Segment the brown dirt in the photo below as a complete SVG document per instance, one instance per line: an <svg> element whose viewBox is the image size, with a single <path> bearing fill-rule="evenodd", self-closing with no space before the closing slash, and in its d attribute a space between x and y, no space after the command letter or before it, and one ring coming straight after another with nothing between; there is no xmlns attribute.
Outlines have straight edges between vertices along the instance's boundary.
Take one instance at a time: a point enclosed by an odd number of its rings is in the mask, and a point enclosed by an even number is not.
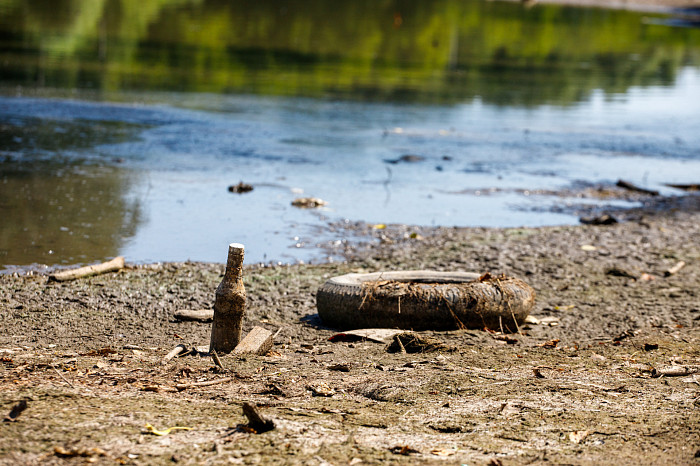
<svg viewBox="0 0 700 466"><path fill-rule="evenodd" d="M130 267L120 272L64 283L47 283L46 275L0 275L0 418L25 398L29 407L12 422L0 422L0 464L230 464L375 464L379 463L468 464L698 464L700 453L700 374L676 377L652 377L652 369L670 365L700 366L700 247L700 196L656 201L656 208L626 214L627 221L612 225L506 229L389 227L379 231L361 223L346 226L369 239L361 245L345 243L347 263L266 267L250 266L244 270L249 307L244 332L259 324L280 333L268 356L222 357L226 372L216 367L210 358L192 353L163 363L163 356L180 342L189 347L208 344L210 324L173 321L174 310L211 307L223 264L185 263ZM384 343L328 341L335 332L322 326L315 313L314 291L326 278L348 272L398 269L457 270L509 274L523 279L538 292L534 315L543 323L522 328L522 334L504 335L478 330L418 333L457 350L416 354L387 353ZM277 428L259 435L248 430L241 408L244 401L259 405L261 413L275 422ZM191 428L156 437L144 427L148 422L158 430L179 425ZM213 386L176 386L231 377L229 381ZM664 272L682 260L688 265L667 278Z"/></svg>

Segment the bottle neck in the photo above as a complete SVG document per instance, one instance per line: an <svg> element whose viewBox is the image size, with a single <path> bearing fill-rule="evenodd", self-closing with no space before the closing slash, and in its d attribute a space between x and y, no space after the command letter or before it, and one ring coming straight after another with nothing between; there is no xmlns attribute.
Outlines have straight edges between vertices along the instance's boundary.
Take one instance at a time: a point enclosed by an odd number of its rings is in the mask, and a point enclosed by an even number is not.
<svg viewBox="0 0 700 466"><path fill-rule="evenodd" d="M244 251L242 247L230 247L228 257L225 273L225 280L236 280L241 277L242 272L242 268L244 256Z"/></svg>

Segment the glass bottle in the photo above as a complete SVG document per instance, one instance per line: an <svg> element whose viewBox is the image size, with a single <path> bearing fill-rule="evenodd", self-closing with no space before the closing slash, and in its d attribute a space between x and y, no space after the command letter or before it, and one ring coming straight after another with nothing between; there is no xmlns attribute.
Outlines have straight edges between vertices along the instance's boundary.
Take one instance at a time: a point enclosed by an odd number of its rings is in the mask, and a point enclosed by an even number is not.
<svg viewBox="0 0 700 466"><path fill-rule="evenodd" d="M242 268L244 256L244 244L231 243L229 247L227 264L224 276L216 291L214 309L214 315L209 352L226 353L230 352L240 343L242 323L245 312L246 300L246 295L242 277Z"/></svg>

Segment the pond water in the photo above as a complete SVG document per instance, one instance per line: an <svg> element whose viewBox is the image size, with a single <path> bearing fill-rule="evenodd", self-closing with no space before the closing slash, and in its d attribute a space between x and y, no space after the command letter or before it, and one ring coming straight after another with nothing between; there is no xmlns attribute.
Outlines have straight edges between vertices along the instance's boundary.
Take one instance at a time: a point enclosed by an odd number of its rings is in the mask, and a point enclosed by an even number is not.
<svg viewBox="0 0 700 466"><path fill-rule="evenodd" d="M40 1L0 0L0 266L89 263L122 254L131 262L196 260L224 262L228 242L245 243L247 262L323 260L317 243L341 239L322 227L329 221L474 226L526 226L577 223L575 212L559 208L571 200L532 193L623 179L673 195L664 184L700 182L700 31L658 14L484 1L389 2L353 1L255 2L164 0L151 2L82 0ZM292 207L294 198L314 196L329 202L323 209L305 210ZM243 181L254 186L252 193L236 194L226 188Z"/></svg>

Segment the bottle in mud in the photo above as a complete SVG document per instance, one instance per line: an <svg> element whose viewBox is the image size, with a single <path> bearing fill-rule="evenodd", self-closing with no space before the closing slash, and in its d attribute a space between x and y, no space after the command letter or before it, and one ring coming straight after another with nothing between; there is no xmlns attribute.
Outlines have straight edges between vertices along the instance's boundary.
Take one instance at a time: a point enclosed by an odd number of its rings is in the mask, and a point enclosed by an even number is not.
<svg viewBox="0 0 700 466"><path fill-rule="evenodd" d="M229 353L240 343L242 322L245 313L246 295L242 277L242 269L244 254L244 245L237 243L229 244L228 258L224 277L216 290L213 321L210 345L210 350L219 353Z"/></svg>

